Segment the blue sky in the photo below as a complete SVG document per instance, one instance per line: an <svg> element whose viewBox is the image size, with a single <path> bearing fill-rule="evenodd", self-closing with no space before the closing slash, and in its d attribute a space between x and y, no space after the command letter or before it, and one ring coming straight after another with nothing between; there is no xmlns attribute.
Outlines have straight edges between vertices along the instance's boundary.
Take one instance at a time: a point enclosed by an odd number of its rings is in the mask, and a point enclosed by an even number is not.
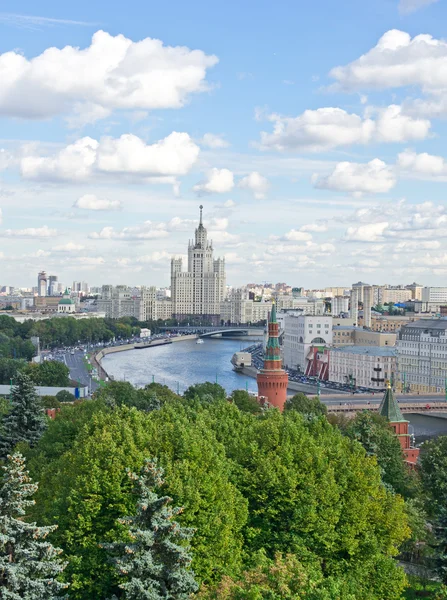
<svg viewBox="0 0 447 600"><path fill-rule="evenodd" d="M45 268L66 283L83 278L93 285L116 283L168 286L170 256L184 254L198 217L198 204L203 203L206 222L218 256L226 256L228 285L239 285L251 281L285 281L310 288L349 284L360 279L376 284L420 282L427 285L445 285L447 270L447 152L445 148L447 105L447 42L443 39L447 10L446 0L315 1L311 3L250 1L214 5L205 1L152 3L130 0L125 4L81 1L73 4L48 1L34 2L2 2L0 16L0 285L33 286L37 271Z"/></svg>

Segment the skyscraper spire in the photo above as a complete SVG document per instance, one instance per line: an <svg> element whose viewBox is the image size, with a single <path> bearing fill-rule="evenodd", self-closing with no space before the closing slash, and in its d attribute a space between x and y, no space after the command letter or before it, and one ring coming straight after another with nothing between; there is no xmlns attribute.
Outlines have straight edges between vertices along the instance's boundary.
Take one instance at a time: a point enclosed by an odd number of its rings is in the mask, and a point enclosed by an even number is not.
<svg viewBox="0 0 447 600"><path fill-rule="evenodd" d="M199 226L202 225L203 225L202 220L202 215L203 205L201 205L199 206L200 212L200 217Z"/></svg>

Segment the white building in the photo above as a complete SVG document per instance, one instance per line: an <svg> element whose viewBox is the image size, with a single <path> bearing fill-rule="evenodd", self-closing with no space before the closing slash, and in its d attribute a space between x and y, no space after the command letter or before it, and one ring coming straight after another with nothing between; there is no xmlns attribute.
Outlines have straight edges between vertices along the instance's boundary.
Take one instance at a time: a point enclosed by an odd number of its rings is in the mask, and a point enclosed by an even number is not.
<svg viewBox="0 0 447 600"><path fill-rule="evenodd" d="M355 325L359 324L358 323L358 310L359 296L359 292L358 288L353 287L351 291L350 302L350 317Z"/></svg>
<svg viewBox="0 0 447 600"><path fill-rule="evenodd" d="M391 303L402 303L407 301L411 299L413 293L411 289L399 288L389 287L385 287L382 294L381 301L382 304Z"/></svg>
<svg viewBox="0 0 447 600"><path fill-rule="evenodd" d="M447 374L447 319L422 319L402 326L399 332L397 341L398 371L400 382L410 387L411 391L428 392L435 392L444 390Z"/></svg>
<svg viewBox="0 0 447 600"><path fill-rule="evenodd" d="M43 271L38 273L38 284L37 288L38 294L39 296L43 297L47 296L47 275L45 271Z"/></svg>
<svg viewBox="0 0 447 600"><path fill-rule="evenodd" d="M349 309L349 296L341 295L336 295L331 300L331 312L332 316L338 316L344 313L348 313Z"/></svg>
<svg viewBox="0 0 447 600"><path fill-rule="evenodd" d="M391 347L349 346L348 347L332 348L329 351L329 380L333 382L345 384L351 384L352 386L383 389L386 385L386 380L395 380L396 376L396 349Z"/></svg>
<svg viewBox="0 0 447 600"><path fill-rule="evenodd" d="M284 320L284 366L306 372L307 359L311 346L327 346L332 344L332 316L299 315L291 313L286 313Z"/></svg>
<svg viewBox="0 0 447 600"><path fill-rule="evenodd" d="M207 232L202 222L202 206L200 206L200 220L199 225L195 232L195 239L188 244L188 266L187 271L183 272L182 258L173 258L171 262L171 294L174 317L180 319L196 315L201 317L205 320L217 323L220 319L221 303L225 299L226 287L225 264L224 259L213 259L213 250L212 241L207 239Z"/></svg>
<svg viewBox="0 0 447 600"><path fill-rule="evenodd" d="M140 321L155 320L167 320L172 318L173 313L172 302L166 295L163 299L159 300L158 290L153 286L148 288L144 287L141 288Z"/></svg>
<svg viewBox="0 0 447 600"><path fill-rule="evenodd" d="M145 320L141 318L141 297L136 295L133 290L124 285L113 286L111 285L103 285L101 289L101 296L98 300L98 312L105 312L107 318L118 318L126 316L133 317L139 320Z"/></svg>
<svg viewBox="0 0 447 600"><path fill-rule="evenodd" d="M371 313L373 298L373 288L370 286L365 286L363 289L363 326L367 328L371 328Z"/></svg>
<svg viewBox="0 0 447 600"><path fill-rule="evenodd" d="M72 314L76 312L76 301L71 298L69 293L67 289L66 289L64 294L60 301L59 300L57 312L64 314Z"/></svg>
<svg viewBox="0 0 447 600"><path fill-rule="evenodd" d="M256 301L249 299L249 294L244 288L232 289L225 301L221 302L220 307L220 319L225 323L239 324L254 323L267 320L272 307L272 302Z"/></svg>
<svg viewBox="0 0 447 600"><path fill-rule="evenodd" d="M369 284L360 281L352 285L352 289L356 289L358 293L358 301L362 303L363 303L363 299L364 289L366 287L370 287Z"/></svg>

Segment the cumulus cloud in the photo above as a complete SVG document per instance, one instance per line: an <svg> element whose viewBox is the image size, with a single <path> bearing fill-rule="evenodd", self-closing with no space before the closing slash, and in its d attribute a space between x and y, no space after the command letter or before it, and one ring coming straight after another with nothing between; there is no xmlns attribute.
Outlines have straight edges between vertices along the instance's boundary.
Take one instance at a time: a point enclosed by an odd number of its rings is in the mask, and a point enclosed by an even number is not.
<svg viewBox="0 0 447 600"><path fill-rule="evenodd" d="M0 207L0 225L1 225L3 221L3 217L2 210Z"/></svg>
<svg viewBox="0 0 447 600"><path fill-rule="evenodd" d="M389 222L382 222L380 223L373 223L356 227L349 227L345 234L345 239L348 241L373 242L381 241L383 238L383 233L389 226Z"/></svg>
<svg viewBox="0 0 447 600"><path fill-rule="evenodd" d="M191 94L207 90L206 71L218 62L216 56L209 56L201 51L179 46L175 47L165 46L161 40L146 38L136 43L122 35L113 36L103 31L97 31L92 38L91 45L83 50L69 45L62 49L50 48L30 60L14 50L0 55L0 114L11 117L41 119L75 111L80 115L85 110L91 114L95 109L101 118L116 109L137 109L150 110L182 107Z"/></svg>
<svg viewBox="0 0 447 600"><path fill-rule="evenodd" d="M438 1L439 0L400 0L399 5L399 10L401 14L408 14L416 11L420 9L428 6Z"/></svg>
<svg viewBox="0 0 447 600"><path fill-rule="evenodd" d="M268 179L263 176L258 172L254 171L249 174L241 179L238 184L238 187L251 191L256 199L263 199L265 198L270 184L269 183Z"/></svg>
<svg viewBox="0 0 447 600"><path fill-rule="evenodd" d="M89 234L89 238L97 240L108 240L131 241L140 241L165 238L169 235L165 228L165 224L155 225L150 221L145 221L142 225L133 227L126 227L119 231L110 226L104 227L100 232L93 232Z"/></svg>
<svg viewBox="0 0 447 600"><path fill-rule="evenodd" d="M342 146L375 142L399 142L407 140L418 140L427 137L430 127L430 121L412 117L403 113L401 107L397 105L391 105L385 108L374 111L370 110L366 112L364 117L346 111L340 108L327 107L314 110L307 110L297 117L286 117L275 114L267 116L268 120L274 123L273 133L261 132L261 149L283 151L291 150L317 152L326 151Z"/></svg>
<svg viewBox="0 0 447 600"><path fill-rule="evenodd" d="M431 155L427 153L422 153L418 154L411 150L407 149L398 155L397 163L400 168L411 173L429 177L442 177L447 175L447 163L443 157L439 156Z"/></svg>
<svg viewBox="0 0 447 600"><path fill-rule="evenodd" d="M0 232L0 236L8 237L27 238L46 238L53 237L57 235L57 230L49 228L48 226L44 226L40 228L28 228L17 230L8 229L2 232Z"/></svg>
<svg viewBox="0 0 447 600"><path fill-rule="evenodd" d="M293 229L290 230L290 231L286 233L278 239L280 239L286 241L308 241L312 240L312 236L311 233L305 232L301 230L300 231Z"/></svg>
<svg viewBox="0 0 447 600"><path fill-rule="evenodd" d="M84 250L85 248L83 245L77 244L73 242L68 242L68 243L61 245L54 246L51 251L58 252L78 252Z"/></svg>
<svg viewBox="0 0 447 600"><path fill-rule="evenodd" d="M226 148L230 146L229 141L225 140L223 136L217 135L210 133L206 133L202 138L199 143L203 146L205 146L209 148L214 149Z"/></svg>
<svg viewBox="0 0 447 600"><path fill-rule="evenodd" d="M364 194L368 194L385 193L391 190L396 184L396 180L393 169L377 158L365 164L355 163L346 161L338 163L331 174L327 176L314 178L314 186L319 189L326 189L350 193L358 197Z"/></svg>
<svg viewBox="0 0 447 600"><path fill-rule="evenodd" d="M226 193L232 190L234 186L234 177L233 172L225 168L221 169L213 168L207 173L207 176L205 180L195 185L192 189L199 195L218 193Z"/></svg>
<svg viewBox="0 0 447 600"><path fill-rule="evenodd" d="M105 137L98 141L89 137L82 138L67 146L51 156L43 156L39 154L39 149L34 146L27 146L23 149L24 155L20 162L22 178L38 181L58 181L87 182L98 176L137 178L143 178L149 181L173 183L175 176L187 174L199 156L199 148L186 133L173 132L165 138L153 144L147 144L135 135L125 134L117 139Z"/></svg>
<svg viewBox="0 0 447 600"><path fill-rule="evenodd" d="M155 251L150 254L139 256L136 260L136 262L145 264L152 263L167 262L171 256L168 252L164 251Z"/></svg>
<svg viewBox="0 0 447 600"><path fill-rule="evenodd" d="M100 211L105 210L118 210L122 208L122 203L118 200L114 200L102 199L93 194L86 194L81 197L77 199L73 206L77 208Z"/></svg>
<svg viewBox="0 0 447 600"><path fill-rule="evenodd" d="M384 89L418 85L426 91L433 92L441 91L447 87L447 42L435 38L427 34L416 35L413 39L408 33L398 30L389 30L379 40L376 46L363 55L346 66L339 66L331 70L330 74L337 82L338 87L348 90L367 89Z"/></svg>

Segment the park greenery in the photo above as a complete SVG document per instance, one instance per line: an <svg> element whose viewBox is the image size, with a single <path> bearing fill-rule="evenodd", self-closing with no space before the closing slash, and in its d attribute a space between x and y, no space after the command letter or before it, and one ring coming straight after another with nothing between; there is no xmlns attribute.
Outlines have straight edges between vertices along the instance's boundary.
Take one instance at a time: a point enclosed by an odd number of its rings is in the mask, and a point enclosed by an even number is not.
<svg viewBox="0 0 447 600"><path fill-rule="evenodd" d="M55 598L66 596L70 600L163 598L215 600L359 600L393 600L416 597L422 587L434 589L429 574L419 578L411 590L398 560L399 556L425 567L435 561L444 583L446 549L447 437L425 445L421 473L407 471L399 443L385 419L361 412L351 421L329 417L318 401L298 394L289 400L283 415L276 409L261 409L247 392L238 389L228 398L223 388L214 383L195 384L182 397L157 382L138 390L127 382L112 382L100 388L91 401L68 403L54 399L58 411L53 421L44 416L43 401L35 395L30 377L20 372L11 400L1 418L1 455L6 473L0 481L0 504L5 496L13 469L19 470L30 484L34 502L22 504L0 522L0 592L12 585L14 569L39 589L42 577L47 578L50 592L4 597ZM42 566L40 578L24 564L27 553L36 552L35 542L25 536L20 552L12 552L8 537L18 522L45 533L48 563ZM440 582L433 598L447 598Z"/></svg>

